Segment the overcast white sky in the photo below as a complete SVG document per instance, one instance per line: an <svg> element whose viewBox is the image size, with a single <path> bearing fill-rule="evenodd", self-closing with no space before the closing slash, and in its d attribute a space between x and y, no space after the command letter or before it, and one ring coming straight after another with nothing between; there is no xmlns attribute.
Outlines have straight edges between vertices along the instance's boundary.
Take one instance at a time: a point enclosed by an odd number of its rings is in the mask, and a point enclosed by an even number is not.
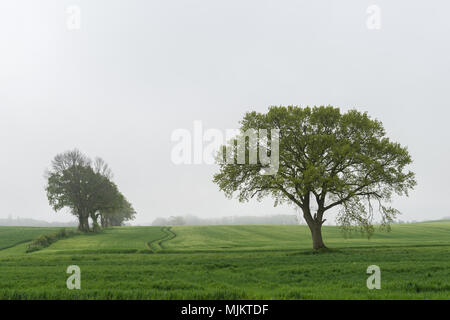
<svg viewBox="0 0 450 320"><path fill-rule="evenodd" d="M355 108L366 111L383 122L390 137L408 146L415 162L412 168L417 174L418 186L409 198L396 200L394 205L403 212L402 220L424 220L448 216L450 137L449 129L450 59L450 4L446 1L377 1L223 0L121 1L1 0L0 5L0 144L1 150L0 219L9 215L54 221L72 221L71 215L52 212L45 197L43 172L56 154L76 147L92 157L101 156L109 163L115 174L115 181L138 211L136 223L148 223L158 216L193 214L204 217L218 217L226 215L257 215L295 212L291 207L272 208L272 202L241 204L236 200L228 200L211 181L216 168L208 165L176 166L171 161L171 133L178 128L192 129L194 120L201 120L205 128L225 129L238 127L238 122L247 110L265 111L269 105L333 105L344 109ZM381 30L371 30L366 27L367 7L374 4L381 8ZM69 30L66 25L68 5L77 5L81 10L81 30Z"/></svg>

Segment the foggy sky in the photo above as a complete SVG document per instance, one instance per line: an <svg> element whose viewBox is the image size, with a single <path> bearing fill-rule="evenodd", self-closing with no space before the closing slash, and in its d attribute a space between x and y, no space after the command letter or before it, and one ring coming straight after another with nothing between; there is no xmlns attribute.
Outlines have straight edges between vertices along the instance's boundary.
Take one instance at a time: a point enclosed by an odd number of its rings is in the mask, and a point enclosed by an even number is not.
<svg viewBox="0 0 450 320"><path fill-rule="evenodd" d="M180 214L193 214L204 217L218 217L226 215L259 215L275 213L295 213L292 207L273 208L271 200L241 204L236 199L228 200L211 181L216 168L212 165L176 165L171 162L171 133L178 128L192 129L194 120L201 120L204 127L223 130L237 128L244 113L253 110L263 112L271 105L333 105L345 110L356 108L383 122L389 137L408 147L414 161L412 169L417 175L418 185L408 198L396 199L393 205L403 212L402 220L437 219L448 215L450 139L449 129L450 55L450 5L445 1L335 1L189 0L155 1L3 0L0 4L0 144L1 148L0 219L9 215L54 221L74 220L69 214L52 212L46 198L44 173L57 153L76 148L92 157L99 156L105 159L113 170L116 183L138 211L136 223L150 223L154 218ZM377 4L381 10L381 30L369 30L366 25L368 5ZM69 30L66 25L68 5L77 5L81 10L81 30Z"/></svg>

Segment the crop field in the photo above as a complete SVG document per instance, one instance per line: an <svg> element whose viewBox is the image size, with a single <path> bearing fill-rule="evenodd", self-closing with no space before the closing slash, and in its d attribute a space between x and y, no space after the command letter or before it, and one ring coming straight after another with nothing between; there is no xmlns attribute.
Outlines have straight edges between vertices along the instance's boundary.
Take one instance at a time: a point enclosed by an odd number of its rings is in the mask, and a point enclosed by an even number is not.
<svg viewBox="0 0 450 320"><path fill-rule="evenodd" d="M83 234L60 240L43 249L26 254L28 242L40 235L55 232L60 228L0 227L0 299L450 299L450 222L431 222L405 225L394 225L390 233L378 232L369 240L358 234L345 239L338 227L324 227L324 240L330 250L318 252L312 252L310 232L305 226L188 226L166 227L118 227L106 229L97 234ZM67 268L72 264L81 268L81 290L70 290L66 288ZM369 265L378 265L381 271L381 290L369 290L365 284L369 275L366 271Z"/></svg>
<svg viewBox="0 0 450 320"><path fill-rule="evenodd" d="M50 233L55 232L62 228L50 228L28 227L4 227L0 226L0 250L3 250L14 247L20 244L29 242L41 235Z"/></svg>

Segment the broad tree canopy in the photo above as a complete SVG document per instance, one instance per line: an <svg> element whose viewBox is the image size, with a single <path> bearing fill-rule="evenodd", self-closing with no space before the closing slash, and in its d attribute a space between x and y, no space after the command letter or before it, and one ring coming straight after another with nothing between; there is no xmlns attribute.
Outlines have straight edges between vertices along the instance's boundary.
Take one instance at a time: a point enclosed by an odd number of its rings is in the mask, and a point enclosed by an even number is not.
<svg viewBox="0 0 450 320"><path fill-rule="evenodd" d="M241 123L241 135L250 129L279 129L279 171L272 175L263 175L259 173L263 167L260 163L254 164L232 164L219 161L220 171L214 177L214 181L230 198L236 193L240 201L246 201L255 196L260 198L271 195L275 200L275 205L284 202L295 203L302 211L304 217L312 232L314 249L324 247L321 236L321 225L325 222L324 213L335 207L340 208L338 219L343 227L359 226L372 233L373 208L375 204L381 216L381 225L389 225L399 211L388 205L393 194L408 195L408 190L414 187L416 183L413 173L406 168L413 161L406 148L388 138L381 122L370 118L367 113L352 110L341 114L340 109L329 106L301 108L293 106L285 107L270 107L266 114L254 112L247 113ZM270 145L266 151L270 154ZM234 148L231 143L228 147Z"/></svg>

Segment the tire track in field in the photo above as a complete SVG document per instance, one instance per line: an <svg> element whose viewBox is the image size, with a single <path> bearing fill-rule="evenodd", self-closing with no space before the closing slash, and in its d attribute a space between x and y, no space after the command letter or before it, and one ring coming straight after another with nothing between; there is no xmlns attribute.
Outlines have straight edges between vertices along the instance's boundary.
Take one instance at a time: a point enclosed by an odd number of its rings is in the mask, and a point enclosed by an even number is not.
<svg viewBox="0 0 450 320"><path fill-rule="evenodd" d="M147 242L147 247L155 253L159 252L165 249L163 245L164 242L169 241L175 238L176 234L171 230L171 227L162 227L161 230L164 234L161 238Z"/></svg>
<svg viewBox="0 0 450 320"><path fill-rule="evenodd" d="M163 244L164 243L174 239L176 237L176 233L172 231L171 227L167 227L166 232L168 236L161 241L160 244L160 245L162 249L166 249Z"/></svg>

